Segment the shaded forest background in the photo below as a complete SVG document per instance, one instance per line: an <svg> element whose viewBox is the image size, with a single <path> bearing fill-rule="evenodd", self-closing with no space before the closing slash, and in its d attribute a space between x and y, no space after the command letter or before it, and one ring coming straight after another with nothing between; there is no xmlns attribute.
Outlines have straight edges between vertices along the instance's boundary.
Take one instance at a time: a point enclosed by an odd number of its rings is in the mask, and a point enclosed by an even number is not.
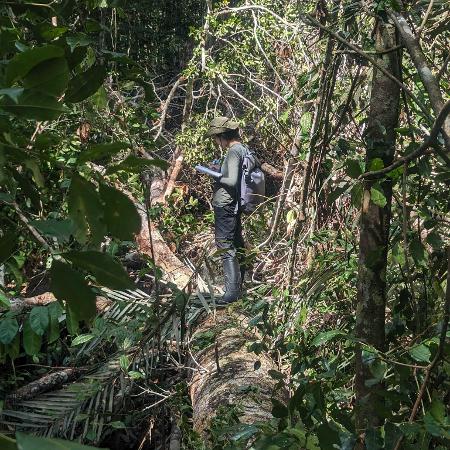
<svg viewBox="0 0 450 450"><path fill-rule="evenodd" d="M261 1L68 0L32 2L7 0L0 5L0 225L0 443L3 449L56 448L56 438L66 439L65 448L79 449L81 444L108 448L263 449L445 449L450 442L449 399L449 176L450 123L449 82L449 9L446 1L265 0ZM215 312L214 301L221 278L213 243L210 183L193 170L194 165L214 159L213 145L204 137L209 121L216 115L230 115L240 122L244 140L258 153L267 176L268 200L243 222L252 270L245 298L224 314ZM221 355L235 344L240 333L246 340L234 357L252 361L243 371L268 383L242 384L229 401L214 406L212 393L194 394L195 374L221 380ZM252 419L239 397L270 405L268 416ZM205 374L194 364L212 350L212 369ZM195 404L209 405L203 412Z"/></svg>

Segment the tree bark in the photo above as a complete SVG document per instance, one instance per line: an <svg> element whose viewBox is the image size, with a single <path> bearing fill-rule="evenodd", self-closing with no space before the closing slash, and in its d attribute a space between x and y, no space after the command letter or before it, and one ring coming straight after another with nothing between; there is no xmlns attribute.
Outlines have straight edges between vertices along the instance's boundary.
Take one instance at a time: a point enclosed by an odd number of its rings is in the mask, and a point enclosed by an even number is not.
<svg viewBox="0 0 450 450"><path fill-rule="evenodd" d="M357 287L356 338L382 351L385 346L385 331L386 275L388 240L391 210L392 188L390 181L386 181L374 187L374 181L365 181L361 215L359 261L359 267ZM400 91L398 84L380 70L374 67L367 133L366 167L370 169L371 162L376 158L381 158L386 166L392 163L394 157L396 133L395 129L398 123ZM367 360L363 358L361 346L357 346L356 355L356 376L355 380L356 402L356 427L361 434L369 427L379 426L382 422L378 406L383 400L380 394L380 385L366 386L366 380L373 378L368 367ZM376 50L380 52L394 47L398 44L395 28L380 19L377 23L375 32ZM378 56L379 64L396 77L400 76L401 59L397 51ZM371 198L371 188L379 189L387 200L382 208L380 200L375 204ZM359 448L364 448L362 441Z"/></svg>
<svg viewBox="0 0 450 450"><path fill-rule="evenodd" d="M213 337L206 347L194 352L191 365L194 370L191 380L190 394L193 408L193 429L206 436L211 421L221 406L233 405L239 407L241 414L239 418L240 422L249 424L258 421L269 421L272 417L272 405L271 398L275 397L281 400L286 400L287 393L282 391L278 393L274 393L276 381L269 376L269 370L277 370L276 366L272 359L266 354L257 355L248 351L248 345L257 340L258 336L248 327L248 322L245 317L228 310L222 310L217 312L215 317L210 315L196 327L192 341L194 345L199 345L199 338L206 332L213 333Z"/></svg>

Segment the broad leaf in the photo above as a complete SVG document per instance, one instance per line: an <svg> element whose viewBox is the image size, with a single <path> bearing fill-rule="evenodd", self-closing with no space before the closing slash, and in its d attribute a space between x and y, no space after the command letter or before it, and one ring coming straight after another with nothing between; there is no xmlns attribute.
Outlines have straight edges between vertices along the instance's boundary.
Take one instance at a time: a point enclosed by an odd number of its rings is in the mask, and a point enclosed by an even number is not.
<svg viewBox="0 0 450 450"><path fill-rule="evenodd" d="M53 237L57 239L60 243L64 243L69 241L70 237L75 233L75 226L72 220L68 219L63 220L51 219L41 220L30 221L31 225L32 225L45 236Z"/></svg>
<svg viewBox="0 0 450 450"><path fill-rule="evenodd" d="M415 262L418 266L426 267L427 263L428 255L423 244L422 243L418 238L414 238L410 243L409 248L410 253L413 258Z"/></svg>
<svg viewBox="0 0 450 450"><path fill-rule="evenodd" d="M347 159L345 163L345 173L350 177L355 179L359 177L363 172L361 165L359 161L354 159Z"/></svg>
<svg viewBox="0 0 450 450"><path fill-rule="evenodd" d="M105 66L93 66L85 72L74 77L70 82L66 93L65 100L68 102L75 103L80 102L97 92L106 77L107 72Z"/></svg>
<svg viewBox="0 0 450 450"><path fill-rule="evenodd" d="M17 450L16 441L13 439L0 433L0 448L3 450Z"/></svg>
<svg viewBox="0 0 450 450"><path fill-rule="evenodd" d="M276 418L283 418L288 416L289 412L288 413L288 408L282 403L278 400L274 398L271 399L273 405L272 410L272 415Z"/></svg>
<svg viewBox="0 0 450 450"><path fill-rule="evenodd" d="M371 199L374 204L382 208L386 206L387 202L386 198L382 189L379 185L374 185L371 189L370 191L371 195Z"/></svg>
<svg viewBox="0 0 450 450"><path fill-rule="evenodd" d="M53 120L58 118L63 113L68 112L68 109L54 97L34 90L25 90L20 96L17 103L9 99L4 100L1 106L4 110L19 117L42 121Z"/></svg>
<svg viewBox="0 0 450 450"><path fill-rule="evenodd" d="M408 351L409 355L415 360L419 362L428 362L430 361L431 353L427 346L423 345L425 344L421 344L415 347L414 347Z"/></svg>
<svg viewBox="0 0 450 450"><path fill-rule="evenodd" d="M92 39L87 35L83 33L75 33L68 36L66 36L66 41L70 48L72 53L77 47L85 47L91 44L92 43Z"/></svg>
<svg viewBox="0 0 450 450"><path fill-rule="evenodd" d="M53 302L48 305L49 323L48 342L51 343L57 340L60 335L59 318L63 312L63 308L60 306L59 302Z"/></svg>
<svg viewBox="0 0 450 450"><path fill-rule="evenodd" d="M67 63L64 58L56 58L41 63L32 69L23 80L23 84L25 88L43 92L55 96L59 96L64 92L67 87L69 79L69 71Z"/></svg>
<svg viewBox="0 0 450 450"><path fill-rule="evenodd" d="M14 318L2 318L0 321L0 343L5 344L5 345L9 344L13 341L17 334L19 328L17 320Z"/></svg>
<svg viewBox="0 0 450 450"><path fill-rule="evenodd" d="M85 335L81 335L77 336L72 342L71 345L73 347L87 342L91 340L95 337L93 334L83 334Z"/></svg>
<svg viewBox="0 0 450 450"><path fill-rule="evenodd" d="M343 331L339 330L329 330L331 331L322 332L315 336L315 337L312 342L313 347L314 346L318 346L323 344L331 340L337 336L342 336L346 334Z"/></svg>
<svg viewBox="0 0 450 450"><path fill-rule="evenodd" d="M0 292L0 310L1 308L5 308L9 309L11 305L10 300L5 296L3 292Z"/></svg>
<svg viewBox="0 0 450 450"><path fill-rule="evenodd" d="M114 236L122 240L133 240L135 235L141 230L141 218L132 201L124 194L116 189L104 184L100 184L100 189L99 189L101 198L105 204L105 221L109 232Z"/></svg>
<svg viewBox="0 0 450 450"><path fill-rule="evenodd" d="M61 57L64 55L64 51L61 47L53 45L47 45L45 46L32 48L21 53L16 54L8 64L6 70L6 83L11 84L16 80L23 77L28 74L29 71L40 63L47 60Z"/></svg>
<svg viewBox="0 0 450 450"><path fill-rule="evenodd" d="M8 88L4 89L0 89L0 96L8 96L13 102L17 104L20 96L24 91L24 89L22 88Z"/></svg>
<svg viewBox="0 0 450 450"><path fill-rule="evenodd" d="M31 327L35 333L41 336L45 333L49 325L49 315L47 307L43 306L37 306L31 310L29 319Z"/></svg>
<svg viewBox="0 0 450 450"><path fill-rule="evenodd" d="M69 215L76 227L75 237L80 243L85 244L90 238L91 242L95 245L100 243L104 236L106 231L105 225L103 221L103 207L94 185L75 173L72 177L68 198L68 209Z"/></svg>
<svg viewBox="0 0 450 450"><path fill-rule="evenodd" d="M85 280L82 274L76 271L67 265L59 261L54 260L51 269L51 289L57 299L66 301L72 312L76 315L76 319L81 320L88 320L95 316L96 310L95 296Z"/></svg>
<svg viewBox="0 0 450 450"><path fill-rule="evenodd" d="M8 232L0 238L0 264L6 261L13 253L17 245L18 241L18 235L14 232Z"/></svg>
<svg viewBox="0 0 450 450"><path fill-rule="evenodd" d="M86 251L84 252L72 252L63 254L63 257L71 261L75 266L88 271L94 275L98 283L111 289L123 290L126 289L132 289L134 285L122 265L109 254L93 251Z"/></svg>
<svg viewBox="0 0 450 450"><path fill-rule="evenodd" d="M157 167L165 171L170 165L165 161L160 159L151 159L141 158L131 155L124 160L120 163L116 165L109 167L106 172L107 175L114 173L118 171L125 171L129 173L139 173L152 167Z"/></svg>
<svg viewBox="0 0 450 450"><path fill-rule="evenodd" d="M129 148L130 144L123 142L112 142L114 143L96 144L90 145L87 150L83 151L77 160L81 163L88 161L95 161L103 158L112 156L122 150Z"/></svg>
<svg viewBox="0 0 450 450"><path fill-rule="evenodd" d="M20 450L94 450L98 449L95 447L83 445L76 442L68 441L60 439L39 437L18 432L16 433L17 449Z"/></svg>
<svg viewBox="0 0 450 450"><path fill-rule="evenodd" d="M33 356L38 354L41 348L42 342L42 336L38 334L33 330L30 318L24 322L23 337L23 346L27 355Z"/></svg>

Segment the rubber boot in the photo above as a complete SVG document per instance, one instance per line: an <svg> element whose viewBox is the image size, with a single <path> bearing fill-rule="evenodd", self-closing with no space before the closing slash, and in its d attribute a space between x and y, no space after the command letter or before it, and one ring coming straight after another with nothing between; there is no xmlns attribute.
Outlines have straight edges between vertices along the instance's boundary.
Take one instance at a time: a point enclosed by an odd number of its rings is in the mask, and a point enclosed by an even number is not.
<svg viewBox="0 0 450 450"><path fill-rule="evenodd" d="M227 305L240 299L241 297L241 276L239 264L236 257L232 258L227 258L223 260L223 266L225 286L225 291L223 297L219 299L216 303L218 305Z"/></svg>

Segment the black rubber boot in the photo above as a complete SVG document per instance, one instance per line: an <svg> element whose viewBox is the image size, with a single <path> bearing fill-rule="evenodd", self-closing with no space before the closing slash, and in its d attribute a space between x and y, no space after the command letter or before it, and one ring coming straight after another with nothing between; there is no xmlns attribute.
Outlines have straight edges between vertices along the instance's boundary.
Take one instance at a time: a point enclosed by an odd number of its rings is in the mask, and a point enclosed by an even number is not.
<svg viewBox="0 0 450 450"><path fill-rule="evenodd" d="M223 266L225 286L225 292L222 298L221 298L215 303L218 305L227 305L240 299L241 297L241 276L239 264L236 257L232 258L227 258L223 260Z"/></svg>

